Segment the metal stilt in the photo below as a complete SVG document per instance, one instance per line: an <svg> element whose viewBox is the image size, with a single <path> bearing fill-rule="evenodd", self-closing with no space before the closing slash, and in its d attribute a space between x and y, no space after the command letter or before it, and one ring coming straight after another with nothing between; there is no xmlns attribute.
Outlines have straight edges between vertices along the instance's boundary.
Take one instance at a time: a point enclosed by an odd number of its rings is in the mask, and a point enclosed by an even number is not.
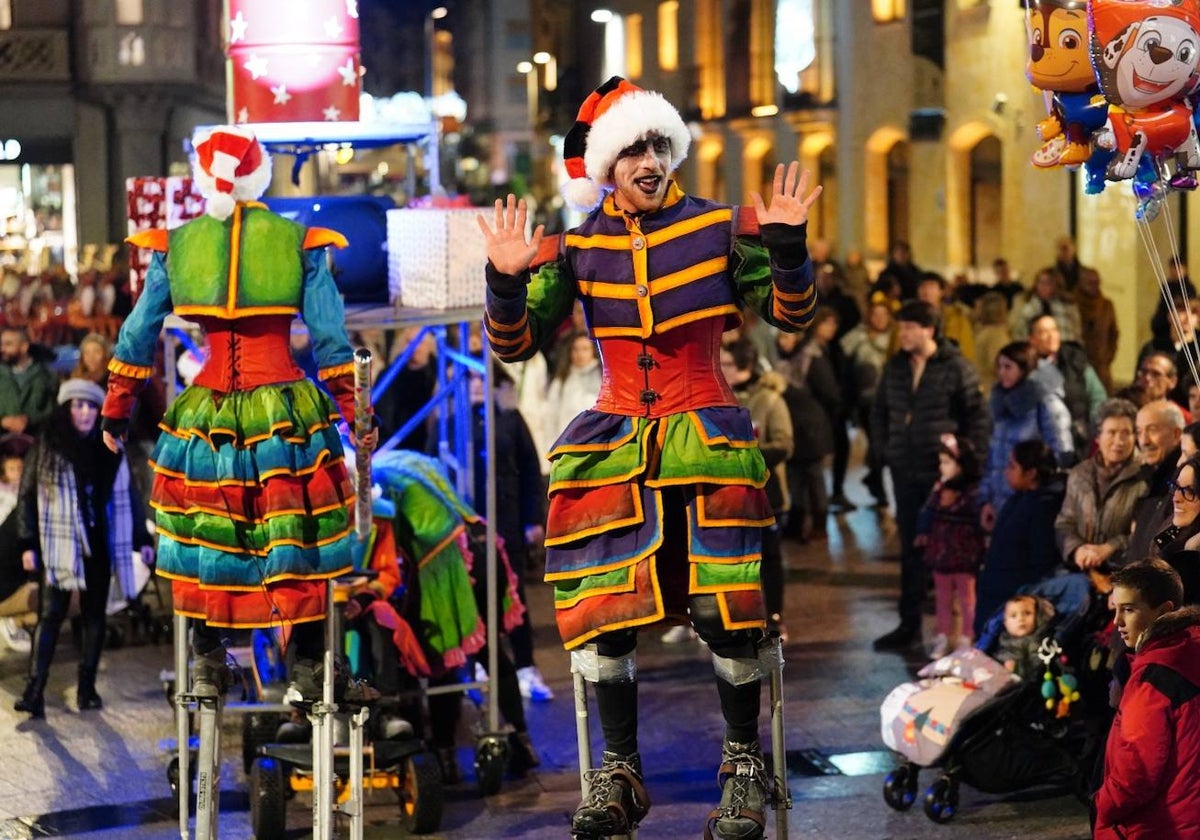
<svg viewBox="0 0 1200 840"><path fill-rule="evenodd" d="M793 806L787 777L782 670L784 664L781 639L775 635L766 637L760 649L760 660L769 672L770 686L771 740L773 786L769 792L776 819L776 840L788 840L788 812Z"/></svg>
<svg viewBox="0 0 1200 840"><path fill-rule="evenodd" d="M220 727L224 698L196 698L192 691L189 663L188 618L177 614L174 618L175 704L177 740L179 828L181 840L189 840L189 810L192 787L190 714L194 705L199 723L199 747L197 752L195 793L196 799L195 836L198 840L215 840L218 836L220 757Z"/></svg>
<svg viewBox="0 0 1200 840"><path fill-rule="evenodd" d="M592 755L590 735L587 682L582 669L582 659L573 652L571 658L571 667L573 679L573 685L581 793L581 798L586 800L589 794L588 771L592 769ZM613 835L609 840L637 840L638 828L633 828L627 835Z"/></svg>
<svg viewBox="0 0 1200 840"><path fill-rule="evenodd" d="M325 625L325 646L323 658L322 702L313 704L308 716L312 726L313 784L313 840L333 840L334 779L333 775L334 731L332 716L338 709L334 701L334 675L336 646L334 608L334 584L331 579L327 584L326 594L327 614Z"/></svg>

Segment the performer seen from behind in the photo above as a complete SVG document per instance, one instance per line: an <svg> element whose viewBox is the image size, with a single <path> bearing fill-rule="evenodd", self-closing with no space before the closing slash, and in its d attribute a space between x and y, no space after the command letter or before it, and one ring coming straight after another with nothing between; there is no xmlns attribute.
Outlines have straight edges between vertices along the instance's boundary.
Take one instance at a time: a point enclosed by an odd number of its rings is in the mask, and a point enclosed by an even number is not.
<svg viewBox="0 0 1200 840"><path fill-rule="evenodd" d="M327 246L348 244L337 231L305 227L276 214L257 201L271 178L271 161L254 135L243 126L218 127L196 145L195 177L207 201L207 214L175 229L142 231L129 241L155 251L140 299L122 328L109 368L108 394L102 411L105 442L115 451L125 433L137 393L152 375L155 346L166 315L173 313L199 323L206 333L208 358L196 379L168 408L152 458L154 479L151 495L159 540L157 573L172 581L174 610L193 619L193 694L218 697L231 682L219 627L275 627L282 629L295 657L288 699L302 704L320 699L327 579L350 571L354 497L336 424L340 416L354 428L354 369L341 300L327 263ZM293 319L299 315L309 330L325 394L294 362L289 342ZM368 688L337 682L338 700L367 699ZM375 432L358 443L371 449Z"/></svg>
<svg viewBox="0 0 1200 840"><path fill-rule="evenodd" d="M768 784L758 737L764 608L759 579L761 529L774 521L764 487L768 475L749 416L721 375L718 357L722 333L740 323L743 306L782 330L796 331L811 319L817 297L805 243L807 213L820 193L796 162L777 168L769 203L755 192L753 208L732 207L685 194L670 176L686 157L691 135L675 108L662 97L615 76L588 96L564 145L568 202L590 212L579 227L553 240L525 232L527 208L512 196L496 205L493 221L478 219L488 241L486 332L495 351L504 362L534 356L581 299L590 334L599 346L604 374L597 404L574 419L552 448L545 579L555 586L556 616L561 635L594 688L605 742L602 765L589 773L588 794L572 817L572 833L580 839L626 834L649 810L638 747L636 646L638 629L685 615L712 651L718 694L726 726L719 771L721 802L709 817L706 835L745 840L762 837Z"/></svg>

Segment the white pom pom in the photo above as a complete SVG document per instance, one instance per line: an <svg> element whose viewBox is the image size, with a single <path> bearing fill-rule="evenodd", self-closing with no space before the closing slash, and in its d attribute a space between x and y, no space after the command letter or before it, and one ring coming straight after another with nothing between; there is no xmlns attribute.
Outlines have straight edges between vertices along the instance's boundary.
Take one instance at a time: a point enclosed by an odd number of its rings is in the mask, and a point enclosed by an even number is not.
<svg viewBox="0 0 1200 840"><path fill-rule="evenodd" d="M587 178L573 178L562 187L562 193L567 203L574 209L586 212L595 208L600 202L604 195L603 191L597 183Z"/></svg>
<svg viewBox="0 0 1200 840"><path fill-rule="evenodd" d="M209 215L220 220L225 220L233 213L236 203L232 195L222 192L217 192L207 197L207 205L206 210Z"/></svg>

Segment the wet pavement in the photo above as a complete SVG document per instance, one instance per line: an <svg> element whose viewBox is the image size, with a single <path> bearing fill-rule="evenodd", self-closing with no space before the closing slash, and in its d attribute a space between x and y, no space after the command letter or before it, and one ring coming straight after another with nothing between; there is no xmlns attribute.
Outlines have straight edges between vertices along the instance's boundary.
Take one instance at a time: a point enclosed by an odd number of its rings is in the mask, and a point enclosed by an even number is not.
<svg viewBox="0 0 1200 840"><path fill-rule="evenodd" d="M894 526L887 515L863 508L829 519L829 541L806 545L784 542L788 569L784 684L789 783L795 806L788 816L789 837L839 840L1044 838L1080 840L1089 836L1086 808L1064 789L1040 788L1005 795L981 794L963 785L958 816L943 826L929 821L918 804L911 812L894 812L881 798L884 775L895 763L880 741L879 703L923 663L915 651L907 657L872 652L870 640L895 626L898 583ZM30 722L10 709L22 686L26 659L7 651L0 659L0 838L79 837L100 840L179 837L166 776L174 728L159 673L171 664L170 644L134 644L106 652L98 685L106 706L99 712L77 713L70 701L77 659L68 634L64 635L47 694L46 720ZM642 840L700 840L706 816L719 797L715 780L722 726L707 650L699 642L666 645L656 633L643 635L639 651L642 756L653 809L638 834ZM580 798L569 661L555 640L548 588L531 584L530 601L537 628L538 664L557 697L550 703L528 704L529 728L544 763L525 779L505 781L498 795L482 798L473 783L473 740L464 737L458 756L467 778L463 785L444 789L445 813L434 840L489 840L500 837L569 838L568 817ZM240 758L240 718L227 716L223 729L221 838L251 838L248 789ZM378 791L368 800L366 838L403 837L397 800L390 791ZM311 835L310 799L300 793L288 806L288 838ZM922 791L938 774L930 769L922 774ZM768 812L768 837L776 838L774 813ZM764 688L763 743L769 742ZM598 726L593 718L593 745L599 754ZM857 483L850 494L869 498ZM467 722L479 718L468 703Z"/></svg>

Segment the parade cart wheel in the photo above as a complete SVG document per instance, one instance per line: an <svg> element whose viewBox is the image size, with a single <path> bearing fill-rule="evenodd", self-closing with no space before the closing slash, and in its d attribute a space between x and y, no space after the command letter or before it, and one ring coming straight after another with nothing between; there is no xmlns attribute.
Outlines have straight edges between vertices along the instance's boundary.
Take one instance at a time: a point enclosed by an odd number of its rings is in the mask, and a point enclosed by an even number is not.
<svg viewBox="0 0 1200 840"><path fill-rule="evenodd" d="M285 815L286 805L284 765L273 757L258 756L253 761L250 773L250 799L251 827L256 840L283 840L286 822Z"/></svg>
<svg viewBox="0 0 1200 840"><path fill-rule="evenodd" d="M280 715L273 713L265 713L256 712L243 715L242 732L242 755L244 772L249 776L254 760L258 755L260 746L277 742L277 733L282 722Z"/></svg>
<svg viewBox="0 0 1200 840"><path fill-rule="evenodd" d="M414 834L427 834L437 831L440 827L443 811L443 794L441 772L436 760L427 753L415 753L405 760L401 786L396 789L400 801L401 821L406 830Z"/></svg>
<svg viewBox="0 0 1200 840"><path fill-rule="evenodd" d="M484 735L479 738L476 745L475 766L478 787L483 796L490 796L499 792L507 766L508 754L508 747L506 739L493 735Z"/></svg>
<svg viewBox="0 0 1200 840"><path fill-rule="evenodd" d="M917 795L919 770L915 765L904 764L887 774L885 780L883 790L884 799L888 806L899 811L906 811L915 803Z"/></svg>
<svg viewBox="0 0 1200 840"><path fill-rule="evenodd" d="M956 813L959 799L957 781L947 776L942 776L928 789L924 801L924 810L929 819L937 823L945 823L951 820Z"/></svg>
<svg viewBox="0 0 1200 840"><path fill-rule="evenodd" d="M177 817L179 812L180 772L180 762L177 754L171 758L166 771L167 780L173 797L173 814ZM189 764L191 774L188 782L187 799L190 814L194 809L194 801L196 763L194 753Z"/></svg>

